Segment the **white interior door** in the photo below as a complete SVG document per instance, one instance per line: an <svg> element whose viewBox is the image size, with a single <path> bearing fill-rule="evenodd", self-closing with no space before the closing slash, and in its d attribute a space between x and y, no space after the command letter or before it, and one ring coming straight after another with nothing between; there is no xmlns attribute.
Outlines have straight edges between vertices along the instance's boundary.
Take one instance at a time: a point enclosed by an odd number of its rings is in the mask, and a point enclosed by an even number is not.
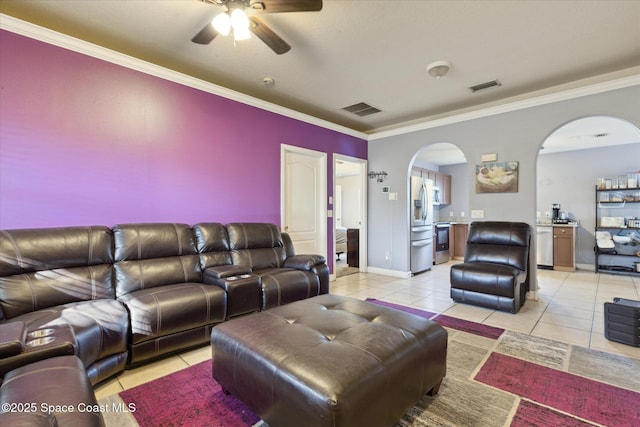
<svg viewBox="0 0 640 427"><path fill-rule="evenodd" d="M366 273L367 253L367 214L366 210L367 202L367 161L365 160L344 155L334 154L334 208L340 216L340 224L337 220L333 222L336 227L340 225L350 228L359 228L359 270ZM337 183L340 177L344 177L344 175L350 175L355 181L343 186ZM335 271L335 257L332 257L334 265L333 271ZM334 241L336 234L334 228Z"/></svg>
<svg viewBox="0 0 640 427"><path fill-rule="evenodd" d="M327 255L327 234L326 230L327 216L325 201L326 201L326 153L290 146L282 145L282 219L283 231L289 234L293 242L297 254L314 254Z"/></svg>
<svg viewBox="0 0 640 427"><path fill-rule="evenodd" d="M334 202L334 213L335 223L336 227L342 227L342 185L335 185Z"/></svg>

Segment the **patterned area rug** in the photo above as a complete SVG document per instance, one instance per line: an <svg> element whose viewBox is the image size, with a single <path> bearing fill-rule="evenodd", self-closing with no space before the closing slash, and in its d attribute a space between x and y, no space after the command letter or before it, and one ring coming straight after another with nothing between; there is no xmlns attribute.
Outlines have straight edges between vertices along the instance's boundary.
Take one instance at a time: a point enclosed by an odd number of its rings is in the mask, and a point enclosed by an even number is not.
<svg viewBox="0 0 640 427"><path fill-rule="evenodd" d="M640 426L640 360L606 353L479 324L464 320L376 300L368 301L398 309L436 321L449 331L447 374L437 396L425 396L400 419L395 427L422 426L542 427L557 426ZM238 426L267 425L233 396L226 396L211 377L211 365L207 361L99 401L110 406L134 404L137 411L130 413L109 412L104 414L106 426Z"/></svg>

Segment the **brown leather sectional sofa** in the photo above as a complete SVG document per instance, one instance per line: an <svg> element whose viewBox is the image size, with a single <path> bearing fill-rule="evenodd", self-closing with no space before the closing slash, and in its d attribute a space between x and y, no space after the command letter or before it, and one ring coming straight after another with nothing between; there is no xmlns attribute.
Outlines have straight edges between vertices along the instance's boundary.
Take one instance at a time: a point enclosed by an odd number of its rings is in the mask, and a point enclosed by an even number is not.
<svg viewBox="0 0 640 427"><path fill-rule="evenodd" d="M0 362L0 376L4 377L0 391L0 403L12 403L25 394L24 387L52 380L46 368L40 371L43 360L57 358L63 366L76 356L90 384L95 384L127 368L173 352L209 343L212 328L227 319L329 292L329 271L324 257L316 255L296 255L289 236L270 223L203 223L192 226L174 223L118 224L112 228L97 226L9 230L0 230L0 333ZM68 394L70 399L94 402L93 393L76 392L86 389L86 380L77 382L78 388ZM31 400L58 401L45 388L35 387L27 392ZM73 421L73 414L56 414L58 425ZM95 417L84 421L100 425L102 417ZM16 417L15 411L4 412L0 417ZM32 381L17 381L28 374ZM46 421L51 414L45 414L40 418Z"/></svg>

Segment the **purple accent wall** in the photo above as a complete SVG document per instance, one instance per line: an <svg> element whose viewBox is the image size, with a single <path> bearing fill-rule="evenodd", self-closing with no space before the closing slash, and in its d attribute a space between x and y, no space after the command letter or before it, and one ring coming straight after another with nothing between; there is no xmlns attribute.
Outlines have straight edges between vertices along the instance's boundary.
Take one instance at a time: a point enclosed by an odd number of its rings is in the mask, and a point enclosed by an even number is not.
<svg viewBox="0 0 640 427"><path fill-rule="evenodd" d="M259 109L9 32L0 29L0 229L102 224L107 226L129 222L182 222L190 224L205 221L233 222L250 221L280 223L280 148L283 143L328 153L328 195L332 195L332 152L367 159L367 144L364 140ZM332 247L332 227L329 221L328 246Z"/></svg>

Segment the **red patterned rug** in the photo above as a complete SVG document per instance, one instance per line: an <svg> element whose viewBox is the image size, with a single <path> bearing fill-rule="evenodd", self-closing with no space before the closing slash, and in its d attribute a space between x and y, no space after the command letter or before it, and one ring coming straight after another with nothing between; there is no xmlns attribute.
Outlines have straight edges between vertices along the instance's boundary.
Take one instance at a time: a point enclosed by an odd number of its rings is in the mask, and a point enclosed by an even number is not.
<svg viewBox="0 0 640 427"><path fill-rule="evenodd" d="M506 355L493 352L488 358L474 379L531 401L522 400L527 404L520 411L519 418L531 418L550 417L552 411L544 406L591 421L604 425L617 426L640 426L640 393L635 392L533 363ZM567 417L552 416L556 421L546 425L586 425L584 424L567 424ZM534 405L534 402L545 406Z"/></svg>
<svg viewBox="0 0 640 427"><path fill-rule="evenodd" d="M396 427L441 426L533 427L640 426L640 360L606 353L532 336L377 300L369 301L434 320L450 330L447 374L439 393L433 397L426 395L399 420ZM101 400L135 405L136 411L124 417L113 414L104 414L107 427L140 426L251 426L261 422L246 406L232 396L226 396L211 375L211 361L207 361Z"/></svg>
<svg viewBox="0 0 640 427"><path fill-rule="evenodd" d="M259 418L242 403L234 397L225 395L218 383L213 380L211 362L206 361L131 389L121 392L120 397L125 403L135 405L136 410L133 414L139 426L167 426L250 426L258 422Z"/></svg>

